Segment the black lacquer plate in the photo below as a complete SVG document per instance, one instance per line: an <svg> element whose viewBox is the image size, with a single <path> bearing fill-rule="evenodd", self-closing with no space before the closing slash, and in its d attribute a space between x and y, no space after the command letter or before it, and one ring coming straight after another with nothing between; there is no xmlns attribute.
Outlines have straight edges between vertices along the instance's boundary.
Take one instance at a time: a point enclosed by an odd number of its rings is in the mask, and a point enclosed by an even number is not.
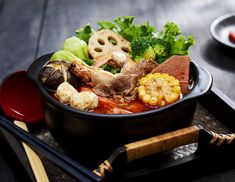
<svg viewBox="0 0 235 182"><path fill-rule="evenodd" d="M235 48L235 42L230 39L229 37L229 33L232 32L234 33L235 31L235 14L227 14L229 15L224 15L218 18L213 21L210 27L210 32L213 38L224 45L228 46L232 48Z"/></svg>

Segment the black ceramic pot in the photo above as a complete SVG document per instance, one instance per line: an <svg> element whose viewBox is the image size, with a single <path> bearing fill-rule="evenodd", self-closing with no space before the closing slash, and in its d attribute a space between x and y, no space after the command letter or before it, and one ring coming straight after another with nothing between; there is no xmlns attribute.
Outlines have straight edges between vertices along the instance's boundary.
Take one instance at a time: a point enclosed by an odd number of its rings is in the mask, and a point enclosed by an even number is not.
<svg viewBox="0 0 235 182"><path fill-rule="evenodd" d="M39 74L41 69L48 61L52 54L48 54L41 57L34 61L28 70L28 75L37 85L40 90L45 102L45 120L49 129L56 140L63 148L71 154L75 154L80 160L84 159L84 161L91 159L92 163L95 165L104 160L117 147L123 144L142 139L168 131L180 128L189 125L193 118L196 106L196 101L201 97L209 92L212 84L212 76L204 69L198 66L193 62L190 63L190 76L193 80L194 83L190 92L181 99L171 104L161 108L140 113L120 115L109 114L111 115L79 111L63 104L53 98L44 88L39 79ZM92 157L97 160L93 161Z"/></svg>

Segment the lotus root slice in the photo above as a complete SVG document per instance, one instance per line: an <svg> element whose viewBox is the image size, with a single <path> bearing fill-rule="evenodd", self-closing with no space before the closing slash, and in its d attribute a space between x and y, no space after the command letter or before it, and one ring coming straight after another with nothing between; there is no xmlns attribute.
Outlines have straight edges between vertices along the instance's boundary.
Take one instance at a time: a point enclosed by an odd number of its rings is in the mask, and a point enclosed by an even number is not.
<svg viewBox="0 0 235 182"><path fill-rule="evenodd" d="M95 59L99 57L104 57L102 56L108 55L114 51L119 51L123 52L127 54L131 49L130 46L130 42L126 40L118 34L110 30L100 30L92 35L89 40L88 46L88 50L91 56Z"/></svg>

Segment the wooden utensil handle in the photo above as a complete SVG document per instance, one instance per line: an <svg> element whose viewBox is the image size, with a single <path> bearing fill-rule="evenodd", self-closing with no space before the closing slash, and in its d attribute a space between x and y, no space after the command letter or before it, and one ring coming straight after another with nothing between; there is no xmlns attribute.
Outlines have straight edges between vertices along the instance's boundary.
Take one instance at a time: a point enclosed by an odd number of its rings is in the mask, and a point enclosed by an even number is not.
<svg viewBox="0 0 235 182"><path fill-rule="evenodd" d="M184 145L191 143L197 142L200 128L197 126L192 126L190 127L178 130L168 133L153 137L143 140L125 145L127 154L127 160L128 162L141 158L157 153L162 152L173 149L176 147Z"/></svg>
<svg viewBox="0 0 235 182"><path fill-rule="evenodd" d="M211 138L210 143L212 145L222 146L220 145L225 145L225 144L229 145L233 143L234 143L235 139L235 134L220 134L210 131L209 131L212 136L212 140Z"/></svg>
<svg viewBox="0 0 235 182"><path fill-rule="evenodd" d="M28 158L29 162L31 166L37 182L49 182L49 180L43 165L41 159L39 157L28 145L23 142L22 143L22 144ZM14 123L19 127L25 130L26 131L28 131L27 128L26 124L24 122L18 121L15 120Z"/></svg>

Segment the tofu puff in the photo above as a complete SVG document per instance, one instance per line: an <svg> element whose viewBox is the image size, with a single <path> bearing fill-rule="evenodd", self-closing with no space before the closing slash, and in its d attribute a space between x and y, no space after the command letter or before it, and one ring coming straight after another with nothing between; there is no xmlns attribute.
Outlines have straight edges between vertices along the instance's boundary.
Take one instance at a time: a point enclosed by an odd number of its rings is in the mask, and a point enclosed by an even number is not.
<svg viewBox="0 0 235 182"><path fill-rule="evenodd" d="M63 82L63 83L59 85L56 91L55 96L61 103L69 104L71 107L84 111L88 111L93 109L97 107L98 105L98 96L92 92L90 91L85 91L79 92L71 85L67 82Z"/></svg>

